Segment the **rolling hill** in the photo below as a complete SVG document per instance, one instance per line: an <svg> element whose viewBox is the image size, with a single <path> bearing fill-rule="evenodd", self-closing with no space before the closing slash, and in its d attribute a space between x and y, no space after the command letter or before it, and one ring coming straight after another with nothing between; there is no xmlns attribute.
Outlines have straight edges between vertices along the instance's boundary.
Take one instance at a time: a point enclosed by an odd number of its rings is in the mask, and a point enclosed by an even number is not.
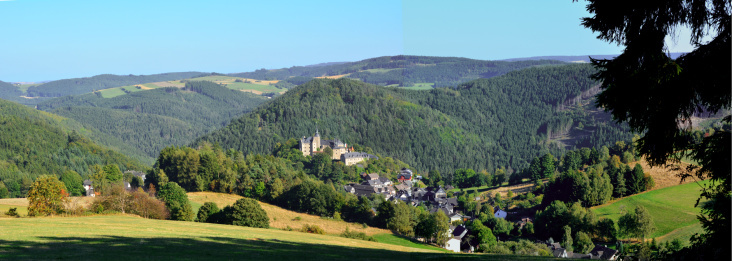
<svg viewBox="0 0 732 261"><path fill-rule="evenodd" d="M268 99L263 96L228 89L212 82L198 81L186 83L183 88L168 87L130 93L105 99L100 93L61 97L40 103L37 108L76 120L84 125L121 140L135 148L135 154L143 155L143 160L150 165L163 148L172 145L185 145L202 135L226 125L231 119L251 110Z"/></svg>
<svg viewBox="0 0 732 261"><path fill-rule="evenodd" d="M199 76L205 74L200 72L181 72L177 73L168 73L149 75L116 75L106 74L90 77L66 79L48 82L37 86L29 87L26 94L31 97L58 97L70 95L75 95L89 93L95 90L100 90L115 87L155 82L185 79Z"/></svg>
<svg viewBox="0 0 732 261"><path fill-rule="evenodd" d="M461 83L481 78L489 78L501 75L516 70L536 66L565 64L555 60L521 61L517 62L476 60L467 58L415 56L398 55L373 58L355 62L337 63L329 63L317 66L297 66L286 68L270 70L262 69L251 72L237 73L229 75L262 80L286 80L291 77L306 77L310 78L331 76L358 79L364 82L378 85L408 87L420 83L424 84L429 83L435 87L454 86Z"/></svg>
<svg viewBox="0 0 732 261"><path fill-rule="evenodd" d="M44 174L53 174L60 175L63 171L72 170L84 176L90 171L90 166L95 165L118 164L122 170L132 169L137 170L144 170L149 168L138 161L109 148L99 145L91 140L90 136L97 137L93 130L85 129L75 121L37 110L12 102L0 100L0 156L0 179L12 193L17 191L29 183L32 178ZM105 137L110 143L115 139ZM22 193L13 196L21 196Z"/></svg>
<svg viewBox="0 0 732 261"><path fill-rule="evenodd" d="M458 86L454 89L438 88L427 91L417 91L382 87L348 79L317 79L303 84L236 120L226 127L198 139L193 145L206 141L250 153L269 153L278 142L312 135L317 127L325 138L335 138L373 148L376 153L396 158L421 171L437 169L444 173L451 173L458 168L486 169L490 171L500 167L517 169L524 168L532 158L550 150L559 155L564 146L602 146L630 138L626 127L614 125L590 105L591 96L582 98L597 85L587 77L595 71L589 64L539 67L510 72L503 76L472 81ZM566 144L551 140L562 135L570 135L572 143Z"/></svg>

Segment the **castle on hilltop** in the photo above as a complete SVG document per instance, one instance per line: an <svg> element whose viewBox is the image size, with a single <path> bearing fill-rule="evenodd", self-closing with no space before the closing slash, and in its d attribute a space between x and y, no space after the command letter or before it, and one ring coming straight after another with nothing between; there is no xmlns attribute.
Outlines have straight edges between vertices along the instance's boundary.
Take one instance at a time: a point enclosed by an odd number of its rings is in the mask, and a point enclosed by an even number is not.
<svg viewBox="0 0 732 261"><path fill-rule="evenodd" d="M304 156L313 156L314 154L323 152L325 148L329 148L333 150L332 160L340 160L347 166L349 166L368 159L379 159L376 156L362 152L354 152L353 148L349 149L346 143L337 139L329 140L322 140L318 130L316 129L315 135L311 137L302 137L300 140L300 149Z"/></svg>

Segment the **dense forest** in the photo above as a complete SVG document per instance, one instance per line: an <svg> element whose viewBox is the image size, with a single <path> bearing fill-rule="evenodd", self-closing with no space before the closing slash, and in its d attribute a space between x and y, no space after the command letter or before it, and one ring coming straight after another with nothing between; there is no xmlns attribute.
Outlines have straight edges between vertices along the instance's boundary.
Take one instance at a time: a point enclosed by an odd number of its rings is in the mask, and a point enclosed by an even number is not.
<svg viewBox="0 0 732 261"><path fill-rule="evenodd" d="M185 145L198 137L228 124L231 119L250 111L258 105L268 100L266 97L228 89L212 82L187 82L183 89L170 87L132 93L112 98L103 98L95 93L76 96L69 96L53 99L39 104L38 109L74 119L83 124L124 141L137 149L137 154L144 155L144 162L151 164L162 148L172 145Z"/></svg>
<svg viewBox="0 0 732 261"><path fill-rule="evenodd" d="M549 151L559 156L565 147L561 142L547 141L547 124L560 117L571 118L573 129L580 127L582 136L577 136L568 147L581 146L599 147L612 144L618 140L630 140L627 127L615 125L589 112L594 107L574 98L597 85L587 77L595 71L588 65L565 65L533 68L512 72L500 77L477 80L452 88L439 88L428 91L415 91L381 87L347 79L330 80L319 79L300 85L264 106L234 121L228 126L198 139L194 145L206 141L250 153L269 153L279 144L289 139L312 135L317 126L325 138L335 138L373 148L375 152L403 161L419 171L435 170L450 173L459 168L493 171L504 166L510 173L528 166L531 159ZM595 137L602 134L609 137L602 139Z"/></svg>
<svg viewBox="0 0 732 261"><path fill-rule="evenodd" d="M19 97L23 95L23 93L18 87L12 84L6 82L0 81L0 99L3 99L12 101L17 102L21 102L26 99Z"/></svg>
<svg viewBox="0 0 732 261"><path fill-rule="evenodd" d="M461 83L480 78L489 78L501 75L511 71L534 66L564 64L563 62L552 60L526 61L515 62L474 60L465 58L446 57L410 56L400 55L373 58L356 62L341 63L319 66L298 66L274 70L262 69L250 72L230 74L234 76L264 80L286 80L291 77L311 77L331 76L349 74L345 77L362 80L364 82L379 85L385 85L412 86L416 83L432 83L435 87L454 86Z"/></svg>
<svg viewBox="0 0 732 261"><path fill-rule="evenodd" d="M110 149L96 144L82 134L82 130L69 128L68 120L51 114L35 110L22 105L0 99L0 156L0 184L7 188L11 196L24 196L33 179L40 175L47 174L60 175L65 172L72 171L87 177L92 166L114 164L123 170L146 170L148 167L137 161Z"/></svg>
<svg viewBox="0 0 732 261"><path fill-rule="evenodd" d="M168 73L149 75L116 75L106 74L90 77L66 79L53 81L28 88L27 93L28 97L58 97L70 95L75 95L93 92L93 91L115 87L137 84L165 81L178 80L197 77L205 74L198 72L180 72L178 73Z"/></svg>

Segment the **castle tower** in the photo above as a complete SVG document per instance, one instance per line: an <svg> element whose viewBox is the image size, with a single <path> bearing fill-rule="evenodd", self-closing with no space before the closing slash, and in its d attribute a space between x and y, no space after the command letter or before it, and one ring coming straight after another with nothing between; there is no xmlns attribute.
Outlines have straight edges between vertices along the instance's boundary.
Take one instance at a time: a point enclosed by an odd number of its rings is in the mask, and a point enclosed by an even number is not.
<svg viewBox="0 0 732 261"><path fill-rule="evenodd" d="M317 151L320 147L321 143L320 135L318 130L316 127L316 133L313 137L312 146L311 152Z"/></svg>

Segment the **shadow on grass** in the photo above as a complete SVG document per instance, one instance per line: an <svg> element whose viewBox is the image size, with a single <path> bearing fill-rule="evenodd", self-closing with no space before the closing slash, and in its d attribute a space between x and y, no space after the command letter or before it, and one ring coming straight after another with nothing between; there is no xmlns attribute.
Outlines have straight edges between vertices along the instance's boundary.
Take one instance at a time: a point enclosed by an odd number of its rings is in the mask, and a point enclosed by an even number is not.
<svg viewBox="0 0 732 261"><path fill-rule="evenodd" d="M507 260L526 259L547 260L545 258L522 256L449 254L445 253L413 253L376 249L290 242L277 240L241 239L222 237L180 238L144 238L112 236L86 238L78 237L43 237L39 239L47 242L0 240L0 259L9 260L40 260L57 259L80 260L454 260L458 259L481 260ZM364 245L372 242L363 241Z"/></svg>

